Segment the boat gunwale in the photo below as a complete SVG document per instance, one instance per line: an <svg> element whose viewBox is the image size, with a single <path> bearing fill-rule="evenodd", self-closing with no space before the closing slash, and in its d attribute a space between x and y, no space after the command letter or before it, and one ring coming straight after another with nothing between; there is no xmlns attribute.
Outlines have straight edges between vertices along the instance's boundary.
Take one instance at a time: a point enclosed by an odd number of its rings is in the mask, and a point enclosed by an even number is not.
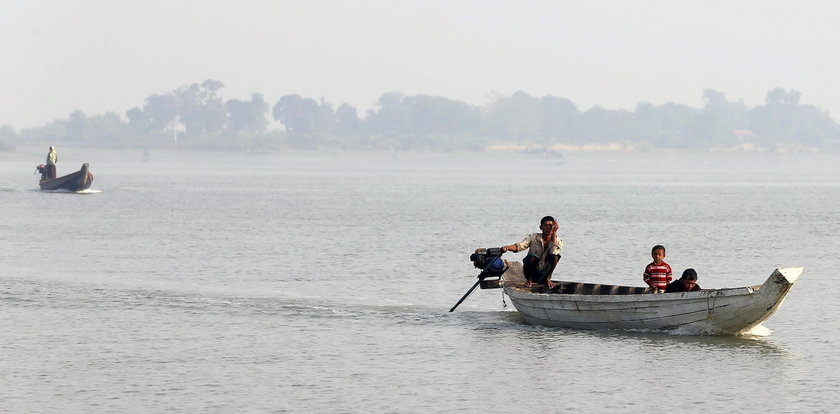
<svg viewBox="0 0 840 414"><path fill-rule="evenodd" d="M513 293L524 298L530 297L535 300L589 302L658 302L683 301L692 299L703 300L712 298L757 295L760 291L760 285L756 286L715 289L702 289L697 291L685 292L652 293L612 294L590 294L547 292L534 291L529 288L519 286L503 284L505 294Z"/></svg>

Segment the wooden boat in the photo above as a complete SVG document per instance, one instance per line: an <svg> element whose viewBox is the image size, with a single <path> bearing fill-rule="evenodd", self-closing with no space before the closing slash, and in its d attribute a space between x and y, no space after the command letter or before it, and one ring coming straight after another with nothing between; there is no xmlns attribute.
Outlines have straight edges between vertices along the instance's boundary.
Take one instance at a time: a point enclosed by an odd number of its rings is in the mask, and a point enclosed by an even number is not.
<svg viewBox="0 0 840 414"><path fill-rule="evenodd" d="M762 285L720 289L706 289L690 292L666 293L651 293L651 288L562 281L556 281L553 289L543 285L526 286L521 262L509 262L501 259L502 252L500 248L477 249L470 259L478 269L482 269L477 281L450 311L454 311L478 285L483 289L502 288L527 323L555 327L585 329L657 330L675 330L685 334L735 334L744 333L769 318L779 307L790 290L803 272L803 268L777 268Z"/></svg>
<svg viewBox="0 0 840 414"><path fill-rule="evenodd" d="M779 307L787 294L801 275L803 268L777 268L762 285L720 289L706 289L690 292L652 294L649 288L574 282L555 282L557 286L551 290L544 286L525 287L521 263L509 263L498 284L527 322L532 324L568 328L588 329L659 330L676 330L689 334L738 334L749 330L769 318Z"/></svg>
<svg viewBox="0 0 840 414"><path fill-rule="evenodd" d="M90 188L93 179L93 175L89 170L89 163L84 163L79 171L60 177L49 179L46 178L46 166L40 164L37 169L42 175L39 185L41 190L56 190L81 191Z"/></svg>

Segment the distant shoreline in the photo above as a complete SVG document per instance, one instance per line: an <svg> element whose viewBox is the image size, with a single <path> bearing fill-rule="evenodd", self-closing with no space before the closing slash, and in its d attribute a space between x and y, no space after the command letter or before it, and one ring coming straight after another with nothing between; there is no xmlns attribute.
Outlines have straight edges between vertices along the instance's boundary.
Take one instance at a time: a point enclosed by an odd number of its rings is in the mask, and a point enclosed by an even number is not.
<svg viewBox="0 0 840 414"><path fill-rule="evenodd" d="M645 152L673 153L686 152L778 154L811 153L837 153L835 151L804 146L781 146L773 148L747 143L731 147L683 148L657 148L653 146L624 144L618 143L573 145L569 144L558 144L548 145L501 143L490 145L480 150L471 150L452 151L428 149L411 149L407 150L391 148L366 149L325 146L318 149L305 149L283 146L237 150L194 147L189 145L179 146L100 146L76 143L27 143L18 145L10 145L0 149L0 153L23 152L39 153L43 147L45 152L50 144L65 148L87 148L101 150L130 151L167 151L251 153L298 153L302 154L330 152L387 153L479 153L486 152L503 153L507 152L514 153L562 157L564 153L622 153Z"/></svg>
<svg viewBox="0 0 840 414"><path fill-rule="evenodd" d="M557 144L545 146L530 144L499 144L488 146L487 151L501 151L519 152L552 155L560 155L565 152L685 152L735 153L819 153L823 152L830 153L834 151L822 151L816 148L803 146L792 146L772 148L760 146L752 143L746 143L731 147L687 148L657 148L650 146L638 146L615 143L607 144L583 144L579 145Z"/></svg>

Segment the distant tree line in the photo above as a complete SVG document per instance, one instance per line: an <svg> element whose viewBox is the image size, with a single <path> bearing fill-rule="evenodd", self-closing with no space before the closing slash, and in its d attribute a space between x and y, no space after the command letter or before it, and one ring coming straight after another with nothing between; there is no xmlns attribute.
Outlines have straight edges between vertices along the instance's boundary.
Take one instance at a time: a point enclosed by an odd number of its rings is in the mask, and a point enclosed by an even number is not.
<svg viewBox="0 0 840 414"><path fill-rule="evenodd" d="M146 98L143 106L127 110L124 117L112 112L89 116L78 110L63 119L16 133L11 126L0 126L0 150L15 143L34 143L75 144L118 147L147 147L176 146L189 148L251 150L286 146L307 149L321 148L423 150L482 150L491 145L500 144L549 148L558 144L575 146L617 144L634 148L785 148L840 149L840 128L826 111L799 103L800 92L778 88L768 91L764 105L749 108L741 101L729 101L722 92L711 89L704 90L702 109L674 103L659 105L642 102L633 111L608 109L596 106L582 112L570 99L551 96L535 97L521 91L508 96L497 95L488 105L475 106L443 97L424 95L406 96L397 92L382 94L374 108L361 117L356 108L345 103L335 107L323 99L317 100L294 94L283 96L272 105L259 93L252 94L249 100L223 99L219 92L225 86L218 80L206 80Z"/></svg>

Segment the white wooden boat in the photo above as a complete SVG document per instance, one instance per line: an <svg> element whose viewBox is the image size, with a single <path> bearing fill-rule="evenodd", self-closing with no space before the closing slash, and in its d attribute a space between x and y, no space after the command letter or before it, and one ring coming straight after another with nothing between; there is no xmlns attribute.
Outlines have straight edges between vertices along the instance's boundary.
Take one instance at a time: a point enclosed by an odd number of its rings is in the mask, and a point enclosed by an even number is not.
<svg viewBox="0 0 840 414"><path fill-rule="evenodd" d="M801 275L803 268L777 268L762 285L720 289L706 289L690 292L652 294L648 288L572 282L555 282L558 286L550 291L544 286L525 287L521 263L510 262L498 281L488 280L482 281L482 288L503 287L505 293L528 323L555 327L587 329L658 330L676 330L688 334L736 334L745 332L769 318L781 305L786 295Z"/></svg>

